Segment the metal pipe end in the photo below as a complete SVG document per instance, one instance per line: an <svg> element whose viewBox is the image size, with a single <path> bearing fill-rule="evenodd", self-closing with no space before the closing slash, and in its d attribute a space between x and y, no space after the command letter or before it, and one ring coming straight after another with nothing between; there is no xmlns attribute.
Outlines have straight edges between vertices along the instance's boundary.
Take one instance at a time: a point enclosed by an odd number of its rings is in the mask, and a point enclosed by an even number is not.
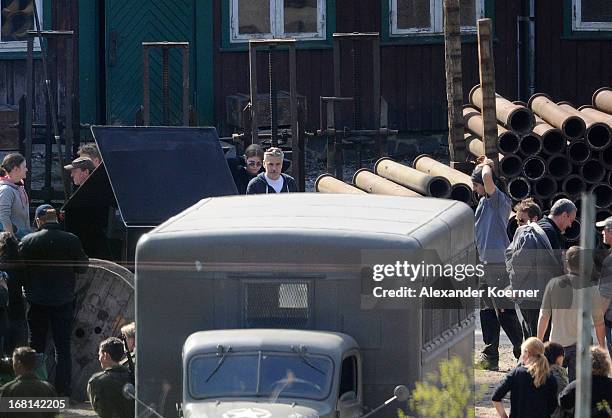
<svg viewBox="0 0 612 418"><path fill-rule="evenodd" d="M427 154L420 154L422 155L418 155L413 161L412 167L416 169L417 163L420 159L425 157L433 159L433 158L431 155Z"/></svg>
<svg viewBox="0 0 612 418"><path fill-rule="evenodd" d="M445 178L441 176L435 176L428 182L427 187L428 195L438 198L446 198L450 197L451 193L451 185L449 181Z"/></svg>
<svg viewBox="0 0 612 418"><path fill-rule="evenodd" d="M586 129L584 136L590 147L594 150L601 150L605 149L609 146L612 141L612 133L609 127L605 123L601 122L596 122L589 125Z"/></svg>
<svg viewBox="0 0 612 418"><path fill-rule="evenodd" d="M548 94L544 93L536 93L530 97L527 104L530 109L532 109L532 104L535 99L539 97L544 97L551 101L552 101L552 99Z"/></svg>
<svg viewBox="0 0 612 418"><path fill-rule="evenodd" d="M578 196L587 189L586 183L582 177L575 174L571 174L565 178L562 182L562 191L569 195L573 197Z"/></svg>
<svg viewBox="0 0 612 418"><path fill-rule="evenodd" d="M395 162L394 160L388 157L382 157L377 160L374 165L374 172L377 173L378 173L378 165L386 160L388 160L394 162Z"/></svg>
<svg viewBox="0 0 612 418"><path fill-rule="evenodd" d="M470 91L468 94L468 99L469 103L473 104L475 106L472 98L475 91L481 87L481 85L480 84L476 84Z"/></svg>
<svg viewBox="0 0 612 418"><path fill-rule="evenodd" d="M562 179L571 174L573 168L571 162L565 155L561 154L553 154L547 159L546 164L546 168L548 173L554 178L558 179Z"/></svg>
<svg viewBox="0 0 612 418"><path fill-rule="evenodd" d="M579 140L571 141L567 148L567 154L570 159L573 163L582 164L588 160L590 156L591 151L588 145L585 141Z"/></svg>
<svg viewBox="0 0 612 418"><path fill-rule="evenodd" d="M550 155L563 152L567 144L567 141L561 130L554 128L541 137L542 141L542 151Z"/></svg>
<svg viewBox="0 0 612 418"><path fill-rule="evenodd" d="M597 208L607 208L612 205L612 186L607 183L600 183L592 186L590 192L594 194L596 199L596 203L595 204Z"/></svg>
<svg viewBox="0 0 612 418"><path fill-rule="evenodd" d="M360 172L367 172L371 173L375 175L375 174L372 170L365 168L361 168L355 172L352 178L352 182L353 184L357 184L356 180Z"/></svg>
<svg viewBox="0 0 612 418"><path fill-rule="evenodd" d="M514 154L506 154L500 162L499 168L500 170L500 174L505 177L509 178L517 176L521 173L523 160L520 157Z"/></svg>
<svg viewBox="0 0 612 418"><path fill-rule="evenodd" d="M507 189L508 195L513 199L519 201L529 196L531 191L531 186L529 182L526 178L522 177L516 177L508 182Z"/></svg>
<svg viewBox="0 0 612 418"><path fill-rule="evenodd" d="M328 173L324 173L324 174L319 175L315 181L314 187L316 192L319 192L319 182L323 179L327 177L333 177L332 175Z"/></svg>
<svg viewBox="0 0 612 418"><path fill-rule="evenodd" d="M553 196L557 191L557 183L551 176L545 176L534 182L533 187L532 185L533 191L535 196L541 199L547 199Z"/></svg>
<svg viewBox="0 0 612 418"><path fill-rule="evenodd" d="M526 156L537 155L542 151L543 145L542 138L541 140L540 136L534 133L530 133L525 135L520 139L519 146L520 151Z"/></svg>
<svg viewBox="0 0 612 418"><path fill-rule="evenodd" d="M451 187L450 196L451 199L463 202L470 205L473 201L473 193L472 189L469 185L461 183L456 183Z"/></svg>
<svg viewBox="0 0 612 418"><path fill-rule="evenodd" d="M598 95L599 94L604 91L612 91L612 88L608 87L601 87L594 92L592 96L592 105L595 109L596 107L596 98Z"/></svg>
<svg viewBox="0 0 612 418"><path fill-rule="evenodd" d="M520 144L520 140L518 135L512 131L507 131L498 136L497 145L497 150L503 154L514 154L519 151Z"/></svg>
<svg viewBox="0 0 612 418"><path fill-rule="evenodd" d="M541 179L546 173L546 162L542 158L533 156L524 160L523 165L523 173L526 178L530 180L535 181Z"/></svg>
<svg viewBox="0 0 612 418"><path fill-rule="evenodd" d="M573 115L567 117L564 121L562 125L562 130L566 136L570 138L577 139L583 137L586 129L586 125L583 119L578 116Z"/></svg>
<svg viewBox="0 0 612 418"><path fill-rule="evenodd" d="M520 135L527 135L531 132L535 125L535 117L530 109L523 107L518 107L510 112L508 119L508 129L512 130Z"/></svg>

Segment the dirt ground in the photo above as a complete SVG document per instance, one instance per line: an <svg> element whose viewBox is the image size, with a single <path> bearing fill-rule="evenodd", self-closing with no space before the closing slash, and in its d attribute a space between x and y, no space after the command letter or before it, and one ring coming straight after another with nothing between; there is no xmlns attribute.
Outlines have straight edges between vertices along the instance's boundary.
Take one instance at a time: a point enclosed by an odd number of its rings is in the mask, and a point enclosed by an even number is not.
<svg viewBox="0 0 612 418"><path fill-rule="evenodd" d="M499 372L495 372L483 370L475 370L476 404L475 416L481 418L497 418L498 416L492 404L491 399L492 394L496 386L503 378L505 374L515 366L516 362L512 352L512 345L502 330L500 338L500 351ZM484 347L479 321L478 320L475 338L475 351L474 355L475 361L478 361L481 352ZM509 411L509 400L504 398L504 403L507 414Z"/></svg>
<svg viewBox="0 0 612 418"><path fill-rule="evenodd" d="M98 415L92 410L91 404L87 403L80 404L74 405L68 409L64 410L61 415L64 418L90 417L95 417Z"/></svg>

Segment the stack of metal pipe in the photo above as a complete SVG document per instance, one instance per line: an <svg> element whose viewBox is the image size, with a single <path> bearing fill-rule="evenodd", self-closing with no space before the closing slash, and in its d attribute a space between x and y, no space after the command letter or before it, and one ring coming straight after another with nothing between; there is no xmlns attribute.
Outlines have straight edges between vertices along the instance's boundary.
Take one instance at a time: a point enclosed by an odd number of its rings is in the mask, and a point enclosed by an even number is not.
<svg viewBox="0 0 612 418"><path fill-rule="evenodd" d="M498 123L498 135L496 145L499 152L499 173L506 192L515 202L532 196L546 212L559 198L570 198L579 206L581 193L586 190L593 192L596 198L597 221L612 215L612 88L601 88L593 94L592 105L577 108L568 102L553 102L547 95L540 93L531 97L528 103L512 102L496 94L496 115ZM375 163L374 170L361 169L356 172L351 185L341 182L326 174L318 178L315 187L319 192L345 193L368 193L410 196L426 196L455 199L471 204L475 203L470 176L452 168L426 155L421 155L414 160L412 168L383 157ZM484 125L481 113L482 105L482 92L478 84L469 93L470 104L464 106L463 113L466 130L465 137L471 160L484 154ZM570 241L579 239L579 225L577 221L565 235Z"/></svg>
<svg viewBox="0 0 612 418"><path fill-rule="evenodd" d="M505 181L507 193L516 201L532 196L541 205L543 210L548 210L556 200L566 197L576 201L582 192L587 190L595 193L598 221L612 214L612 189L611 185L612 165L612 88L602 88L593 93L592 106L575 107L570 102L554 102L547 94L540 93L533 95L527 104L519 102L512 102L496 94L496 113L498 124L497 148L499 152L499 172ZM482 109L482 94L479 84L471 90L469 96L470 104L464 106L465 133L466 145L473 157L484 155ZM578 240L580 225L576 225L566 234L568 238Z"/></svg>

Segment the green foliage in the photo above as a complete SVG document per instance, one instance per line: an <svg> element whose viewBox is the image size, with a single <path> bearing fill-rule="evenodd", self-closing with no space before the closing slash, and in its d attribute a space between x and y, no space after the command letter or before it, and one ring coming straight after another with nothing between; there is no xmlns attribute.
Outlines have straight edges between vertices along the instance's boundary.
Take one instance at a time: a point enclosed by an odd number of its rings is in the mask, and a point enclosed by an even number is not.
<svg viewBox="0 0 612 418"><path fill-rule="evenodd" d="M473 381L471 371L467 370L461 360L456 356L449 360L441 362L439 366L439 373L430 373L424 382L417 382L409 402L411 410L419 417L426 418L475 418L473 395ZM402 411L398 410L398 418L411 418Z"/></svg>
<svg viewBox="0 0 612 418"><path fill-rule="evenodd" d="M597 405L596 406L598 411L602 411L606 412L608 416L612 417L612 409L606 400L602 400L601 402L597 403Z"/></svg>

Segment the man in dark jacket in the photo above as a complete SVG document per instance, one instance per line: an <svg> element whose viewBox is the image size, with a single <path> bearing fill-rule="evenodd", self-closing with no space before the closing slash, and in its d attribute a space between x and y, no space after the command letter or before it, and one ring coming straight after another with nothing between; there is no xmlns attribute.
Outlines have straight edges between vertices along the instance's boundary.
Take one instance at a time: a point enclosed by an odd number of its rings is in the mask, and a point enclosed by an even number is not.
<svg viewBox="0 0 612 418"><path fill-rule="evenodd" d="M125 354L122 341L115 337L110 337L101 343L99 349L99 360L103 370L93 375L88 382L87 390L90 401L96 413L102 418L130 418L134 417L135 409L134 401L127 399L123 396L123 388L126 383L131 383L131 378L129 370L125 367L119 364L119 362Z"/></svg>
<svg viewBox="0 0 612 418"><path fill-rule="evenodd" d="M31 347L40 353L45 353L48 330L51 328L57 360L55 386L60 396L70 396L71 357L70 340L74 309L76 273L86 273L88 266L88 256L84 253L80 240L73 234L63 231L57 221L56 211L49 204L37 207L35 217L39 231L28 235L21 241L19 249L20 256L26 268L26 274L24 286L26 298L30 305L28 313L28 321L30 328Z"/></svg>
<svg viewBox="0 0 612 418"><path fill-rule="evenodd" d="M18 347L13 353L13 367L16 377L15 379L5 384L0 390L0 397L5 398L41 398L46 399L53 398L57 396L51 384L37 378L35 372L37 362L36 353L32 348L26 347ZM52 418L58 416L57 412L30 412L26 413L6 413L1 416L8 416L36 418Z"/></svg>
<svg viewBox="0 0 612 418"><path fill-rule="evenodd" d="M260 194L297 192L297 187L294 179L290 176L282 173L283 162L284 154L281 149L273 147L268 149L264 154L263 164L265 172L258 175L249 182L246 190L246 194Z"/></svg>
<svg viewBox="0 0 612 418"><path fill-rule="evenodd" d="M539 314L539 310L546 285L552 278L563 275L562 250L563 241L562 234L572 223L576 216L576 206L568 199L559 199L552 207L549 216L535 223L519 227L516 232L513 240L506 251L506 267L509 274L511 286L516 290L538 290L537 297L530 300L524 299L518 302L524 321L525 337L536 336Z"/></svg>

